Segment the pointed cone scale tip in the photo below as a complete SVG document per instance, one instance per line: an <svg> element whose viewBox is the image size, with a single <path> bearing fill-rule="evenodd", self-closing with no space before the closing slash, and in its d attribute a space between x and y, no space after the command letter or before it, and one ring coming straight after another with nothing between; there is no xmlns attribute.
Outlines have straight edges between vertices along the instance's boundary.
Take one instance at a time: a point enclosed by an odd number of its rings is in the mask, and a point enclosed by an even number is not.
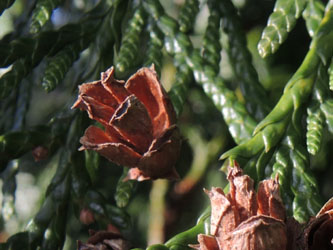
<svg viewBox="0 0 333 250"><path fill-rule="evenodd" d="M238 163L234 160L229 159L225 164L228 169L229 190L212 187L211 190L204 189L204 192L209 196L211 203L211 235L205 235L198 239L199 245L193 245L198 249L205 250L244 249L254 249L287 250L288 237L287 236L287 228L284 219L280 219L285 212L283 205L278 193L278 178L266 180L263 184L261 191L261 203L267 203L267 214L259 214L257 194L253 186L253 181L249 176L244 174ZM202 241L203 238L210 241ZM215 244L209 244L211 242Z"/></svg>

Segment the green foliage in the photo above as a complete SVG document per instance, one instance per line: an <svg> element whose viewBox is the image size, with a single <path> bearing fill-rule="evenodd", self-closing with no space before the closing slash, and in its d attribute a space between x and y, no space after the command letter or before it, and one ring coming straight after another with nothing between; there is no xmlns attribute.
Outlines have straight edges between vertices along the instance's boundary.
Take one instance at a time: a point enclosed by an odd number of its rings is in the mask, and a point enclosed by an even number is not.
<svg viewBox="0 0 333 250"><path fill-rule="evenodd" d="M287 37L288 33L292 30L296 23L296 19L299 18L305 6L307 1L301 0L291 0L293 1L285 0L277 0L275 4L273 12L269 17L267 25L263 31L261 39L258 44L258 49L261 56L264 57L276 52L281 44L284 42Z"/></svg>
<svg viewBox="0 0 333 250"><path fill-rule="evenodd" d="M28 131L23 131L11 132L1 135L0 139L1 147L0 145L1 159L1 167L5 167L7 162L10 160L15 159L21 156L28 151L32 150L35 147L43 144L50 141L50 132L48 127L38 127ZM17 146L20 145L20 147Z"/></svg>
<svg viewBox="0 0 333 250"><path fill-rule="evenodd" d="M250 53L247 48L246 39L242 30L240 17L237 14L236 10L231 1L221 1L218 7L223 17L222 20L222 27L227 39L227 52L237 79L239 85L246 100L246 106L250 114L259 121L269 112L270 108L268 104L267 95L263 87L259 82L257 73L252 63L252 58Z"/></svg>
<svg viewBox="0 0 333 250"><path fill-rule="evenodd" d="M220 24L221 14L215 1L209 1L208 4L209 9L210 13L208 20L207 26L203 39L203 47L202 52L204 60L212 67L213 67L215 73L218 73L220 68L219 64L221 57L220 52L222 48L221 49L220 38Z"/></svg>
<svg viewBox="0 0 333 250"><path fill-rule="evenodd" d="M329 76L329 86L330 90L333 90L333 61L331 58L331 63L328 70Z"/></svg>
<svg viewBox="0 0 333 250"><path fill-rule="evenodd" d="M286 136L280 146L275 153L275 162L273 166L273 170L272 177L275 177L277 173L279 177L279 182L281 185L281 196L287 201L289 212L299 221L304 222L308 220L309 216L316 213L320 209L322 201L319 195L318 186L312 173L308 170L309 162L309 156L303 144L302 146L302 136L292 123L288 128Z"/></svg>
<svg viewBox="0 0 333 250"><path fill-rule="evenodd" d="M85 40L90 38L95 32L101 21L96 17L103 17L107 11L107 6L102 2L84 16L79 24L69 24L56 31L45 31L31 37L20 38L9 43L0 42L0 46L4 43L4 47L0 52L0 66L3 67L8 66L13 63L11 70L0 78L0 98L3 99L19 84L21 80L25 77L43 60L45 56L52 56L62 50L65 49L67 44L76 42L78 38ZM64 52L56 57L57 62L52 63L57 65L61 64L63 68L58 70L56 66L52 65L53 69L48 69L47 75L52 71L54 75L60 74L64 74L66 69L64 61L68 60L68 53ZM44 87L48 90L52 88L55 83L45 83L50 86ZM49 41L55 41L54 43L50 43ZM62 56L62 60L58 58Z"/></svg>
<svg viewBox="0 0 333 250"><path fill-rule="evenodd" d="M193 27L193 23L195 22L195 18L197 14L199 11L199 1L197 0L186 0L180 11L179 18L180 31L186 33L190 32Z"/></svg>
<svg viewBox="0 0 333 250"><path fill-rule="evenodd" d="M308 107L307 112L308 115L307 120L307 135L306 133L307 139L307 148L308 152L314 155L319 151L322 138L323 129L324 117L319 107L319 105L315 105L317 106Z"/></svg>
<svg viewBox="0 0 333 250"><path fill-rule="evenodd" d="M135 64L135 60L139 52L140 39L146 20L146 14L142 6L139 6L135 12L134 11L133 17L129 20L127 24L127 28L123 36L120 49L117 58L116 69L116 73L121 76L127 69L132 68Z"/></svg>
<svg viewBox="0 0 333 250"><path fill-rule="evenodd" d="M209 202L201 188L225 185L224 176L216 172L221 165L216 156L221 153L226 165L235 159L256 182L278 175L282 197L289 215L304 223L317 213L327 196L325 183L322 176L329 176L332 157L326 153L332 144L333 122L333 28L333 13L332 0L327 4L319 0L276 0L273 12L267 13L258 3L259 13L269 17L267 22L260 16L253 18L253 3L236 6L229 0L186 0L182 5L169 1L127 1L121 0L81 1L39 0L28 10L23 8L20 17L11 16L19 28L0 39L0 169L2 181L2 217L0 227L4 233L7 229L7 222L18 216L15 201L21 183L19 177L23 172L31 175L42 193L27 226L27 221L20 222L16 233L12 232L6 243L1 243L0 249L74 249L76 240L87 238L88 229L103 230L116 227L138 249L144 249L148 242L160 242L149 246L147 250L165 250L190 249L188 244L196 244L198 233L209 233L210 211ZM179 120L178 124L183 136L181 155L176 167L182 178L179 182L165 184L159 201L149 199L149 192L153 193L156 185L127 180L128 168L122 170L94 152L79 150L81 137L87 127L93 123L83 112L70 110L77 95L77 85L98 79L101 72L114 65L117 79L125 80L139 68L153 65L166 88ZM298 40L296 48L287 37L289 33L295 32L295 37L306 32L293 28L302 15L311 42L307 51ZM160 209L161 228L165 228L164 238L148 238L155 229L149 222L159 220L148 210L153 207ZM247 45L254 43L248 33L255 34L264 27L258 43L258 51L250 51ZM64 24L58 25L59 17L50 18L59 5ZM15 1L1 1L1 13ZM270 76L264 75L257 65L264 65ZM282 43L284 52L288 58L282 57L278 50ZM38 155L38 150L44 150L45 155ZM16 0L26 7L25 1ZM88 220L84 213L92 214ZM34 163L31 152L38 161Z"/></svg>
<svg viewBox="0 0 333 250"><path fill-rule="evenodd" d="M286 85L284 92L277 104L269 114L258 124L254 130L253 137L248 140L223 154L222 159L229 157L233 159L245 158L249 159L264 151L267 153L275 147L283 137L287 138L285 143L290 151L290 156L287 155L288 148L280 148L281 152L276 153L275 173L279 173L282 179L282 188L292 188L281 192L286 196L292 193L295 195L293 202L293 214L295 218L301 221L305 221L320 208L320 204L318 196L317 184L309 171L305 169L309 165L307 154L303 148L301 137L302 130L298 120L302 116L301 109L310 94L314 92L314 98L320 99L323 98L323 92L319 89L313 90L314 81L319 86L323 84L324 78L327 74L322 63L325 63L332 49L331 45L326 44L327 39L331 39L332 31L325 33L332 20L331 11L333 10L328 9L325 16L318 29L310 46L310 49L302 64ZM319 131L311 131L314 121L314 116L309 116L308 120L310 124L308 132L308 139L309 151L315 152L315 147L319 149L320 139L318 135ZM290 177L294 183L288 184ZM290 200L293 198L289 197L284 200ZM325 48L321 47L325 44ZM289 170L290 166L293 170Z"/></svg>
<svg viewBox="0 0 333 250"><path fill-rule="evenodd" d="M324 13L324 8L325 8L322 2L317 0L310 0L307 5L307 6L303 12L303 17L306 22L306 26L308 30L309 35L312 37L316 31L323 17Z"/></svg>
<svg viewBox="0 0 333 250"><path fill-rule="evenodd" d="M30 28L30 32L33 33L38 33L49 20L51 16L53 10L61 4L62 4L63 0L39 0L37 2L33 12L32 17Z"/></svg>
<svg viewBox="0 0 333 250"><path fill-rule="evenodd" d="M118 207L122 208L127 206L134 191L134 189L136 185L135 181L131 180L126 180L127 175L128 173L128 169L125 168L122 176L120 177L118 182L116 191L115 196L116 203Z"/></svg>
<svg viewBox="0 0 333 250"><path fill-rule="evenodd" d="M318 71L313 91L313 94L311 102L307 110L308 114L307 121L307 140L308 152L314 155L319 151L322 140L323 127L325 118L323 110L322 110L330 98L328 86L328 76L326 68L322 65L319 65Z"/></svg>
<svg viewBox="0 0 333 250"><path fill-rule="evenodd" d="M20 83L25 76L27 76L31 69L31 65L29 61L30 60L26 58L24 59L20 59L16 61L15 62L12 66L12 69L2 76L0 80L0 92L1 90L0 98L2 99L9 95L12 90Z"/></svg>
<svg viewBox="0 0 333 250"><path fill-rule="evenodd" d="M221 110L225 120L229 127L229 131L237 143L241 141L248 138L252 132L255 122L253 119L248 113L243 103L239 102L234 92L228 89L225 85L221 77L215 77L214 70L214 66L209 65L208 63L203 67L203 62L198 50L194 49L190 40L181 32L177 32L178 26L176 21L163 12L162 6L153 1L147 1L146 6L147 11L155 18L159 27L166 34L165 45L167 51L171 54L177 54L177 57L184 58L184 61L188 63L193 72L195 80L202 85L203 89L211 98L219 110ZM190 56L185 52L193 50L192 54ZM171 91L170 95L176 95Z"/></svg>
<svg viewBox="0 0 333 250"><path fill-rule="evenodd" d="M163 55L162 51L163 47L163 33L157 28L156 24L154 24L153 20L150 20L150 24L148 25L147 30L149 33L150 39L148 43L148 46L147 51L145 57L146 57L145 66L149 67L154 64L155 69L158 74L159 75L160 75L162 64Z"/></svg>
<svg viewBox="0 0 333 250"><path fill-rule="evenodd" d="M18 160L14 160L9 164L5 171L3 171L3 185L2 190L3 196L2 205L3 209L1 210L2 216L2 218L6 221L7 221L12 217L15 210L15 206L14 202L15 202L16 180L16 176L18 172L19 168L18 170L19 165Z"/></svg>
<svg viewBox="0 0 333 250"><path fill-rule="evenodd" d="M322 110L324 114L326 119L326 123L330 132L332 133L333 131L333 116L331 111L333 106L333 98L329 98L331 99L327 99L321 106L321 110Z"/></svg>
<svg viewBox="0 0 333 250"><path fill-rule="evenodd" d="M185 66L179 66L175 78L175 82L172 87L169 93L172 102L176 112L176 113L178 117L181 113L187 97L187 93L189 88L189 84L193 79L192 73L189 67ZM183 60L183 63L185 63L185 60ZM179 64L182 61L178 61Z"/></svg>
<svg viewBox="0 0 333 250"><path fill-rule="evenodd" d="M201 233L206 233L205 230L205 222L199 222L197 225L175 236L166 242L165 245L171 249L190 249L188 246L189 243L195 242L197 235Z"/></svg>
<svg viewBox="0 0 333 250"><path fill-rule="evenodd" d="M81 51L86 48L89 42L89 38L85 38L79 42L65 47L53 57L49 61L47 66L45 70L44 76L42 80L42 85L45 90L49 92L55 89L60 82L62 82L66 74L72 65L78 58Z"/></svg>

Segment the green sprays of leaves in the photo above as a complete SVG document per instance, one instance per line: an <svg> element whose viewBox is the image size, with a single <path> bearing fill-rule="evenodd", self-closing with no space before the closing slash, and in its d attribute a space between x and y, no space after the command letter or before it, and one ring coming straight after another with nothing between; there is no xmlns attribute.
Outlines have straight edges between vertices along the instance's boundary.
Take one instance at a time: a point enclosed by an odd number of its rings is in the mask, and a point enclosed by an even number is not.
<svg viewBox="0 0 333 250"><path fill-rule="evenodd" d="M116 203L119 208L123 208L127 206L133 193L134 189L136 186L136 182L132 180L126 180L127 175L128 173L128 169L126 168L125 167L122 175L119 179L116 190L115 197Z"/></svg>
<svg viewBox="0 0 333 250"><path fill-rule="evenodd" d="M314 34L319 26L320 23L324 14L324 10L325 8L323 4L320 0L309 0L306 7L303 12L303 17L306 22L306 26L309 34L312 38Z"/></svg>
<svg viewBox="0 0 333 250"><path fill-rule="evenodd" d="M97 179L97 174L99 167L100 160L100 156L94 151L84 151L85 155L85 166L90 178L91 182L94 183Z"/></svg>
<svg viewBox="0 0 333 250"><path fill-rule="evenodd" d="M7 166L5 170L2 174L2 179L3 183L2 190L3 196L2 201L2 205L1 214L4 221L9 221L7 220L11 219L15 212L15 203L16 181L16 176L18 172L19 168L19 161L17 160L12 160Z"/></svg>
<svg viewBox="0 0 333 250"><path fill-rule="evenodd" d="M196 243L197 238L197 234L204 233L205 229L205 223L204 221L199 223L193 227L177 235L176 235L165 243L165 247L166 245L170 250L183 249L192 249L187 245Z"/></svg>
<svg viewBox="0 0 333 250"><path fill-rule="evenodd" d="M288 210L297 220L302 222L307 221L309 217L317 213L321 206L321 199L319 195L318 186L309 168L309 155L305 148L305 144L303 141L303 132L300 128L302 110L299 105L294 112L293 117L293 122L289 124L286 135L274 155L274 160L272 178L278 173L281 187L281 194L284 200ZM309 127L314 130L308 130L307 139L308 151L313 154L317 152L320 146L321 134L321 128L317 128L322 124L316 124L317 120L312 121L318 117L312 117L308 116ZM320 81L320 77L316 76L316 85ZM320 65L318 69L323 69ZM308 107L308 114L310 112ZM314 95L318 96L318 93ZM316 126L313 128L310 126Z"/></svg>
<svg viewBox="0 0 333 250"><path fill-rule="evenodd" d="M328 67L329 81L329 87L332 92L333 90L333 58L331 58L331 62L329 68Z"/></svg>
<svg viewBox="0 0 333 250"><path fill-rule="evenodd" d="M309 52L300 68L290 80L287 85L282 96L279 101L273 109L256 127L253 133L253 137L244 143L224 153L221 158L224 159L228 157L234 158L241 157L249 158L261 152L264 148L266 153L267 152L278 143L283 135L287 125L289 123L292 111L298 109L302 103L304 103L311 92L315 76L311 70L315 70L319 62L319 58L316 53L315 48Z"/></svg>
<svg viewBox="0 0 333 250"><path fill-rule="evenodd" d="M120 24L122 23L123 18L126 14L127 9L129 1L127 0L117 0L113 2L112 7L113 8L112 12L110 26L111 24L111 30L110 34L111 34L115 42L115 46L117 51L119 50L121 42L122 31L121 30L122 28Z"/></svg>
<svg viewBox="0 0 333 250"><path fill-rule="evenodd" d="M194 67L194 75L197 82L201 84L204 91L212 100L217 108L221 111L225 121L233 138L238 144L243 142L250 138L253 130L255 128L256 122L248 113L246 108L243 103L239 101L234 92L227 88L221 77L214 77L214 71L207 67L203 68L205 69L200 68L199 64L195 64L195 60L200 60L200 55L197 53L193 53L194 58L192 60Z"/></svg>
<svg viewBox="0 0 333 250"><path fill-rule="evenodd" d="M315 33L314 46L318 47L317 53L321 60L321 63L317 72L317 76L310 107L308 109L308 116L307 120L308 124L307 140L308 150L311 154L315 154L319 151L323 127L325 118L329 131L333 132L332 126L333 122L332 117L332 107L333 99L329 89L331 81L332 62L327 66L327 62L331 60L330 54L332 54L332 46L326 44L327 42L332 43L333 39L333 32L329 28L333 25L332 6L326 10L325 17L323 18L317 33Z"/></svg>
<svg viewBox="0 0 333 250"><path fill-rule="evenodd" d="M53 249L60 249L63 247L66 233L67 219L69 209L70 187L71 180L70 179L70 175L66 175L62 182L58 184L52 194L52 198L54 199L55 211L50 222L48 226L45 230L41 246L42 249L52 250Z"/></svg>
<svg viewBox="0 0 333 250"><path fill-rule="evenodd" d="M275 153L274 160L272 177L278 174L281 187L281 194L286 204L289 211L297 220L302 222L307 221L308 218L316 213L320 209L321 203L317 184L311 172L308 167L309 165L309 156L304 144L302 135L303 131L300 130L301 112L303 112L300 106L295 106L295 110L293 116L293 122L289 124L285 137Z"/></svg>
<svg viewBox="0 0 333 250"><path fill-rule="evenodd" d="M210 14L208 18L207 28L204 35L203 40L202 54L205 61L213 68L215 73L218 74L220 69L219 65L221 57L221 50L222 48L220 42L220 27L221 13L216 2L217 1L209 1L208 4Z"/></svg>
<svg viewBox="0 0 333 250"><path fill-rule="evenodd" d="M215 77L219 72L219 67L221 50L220 37L220 18L222 17L224 27L228 26L228 24L233 23L237 26L238 22L234 8L230 2L218 3L210 0L208 3L210 14L203 42L203 52L204 62L208 65L200 70L199 64L203 62L199 62L198 54L194 53L193 60L198 62L193 64L196 69L194 69L194 73L198 82L202 84L205 92L211 97L217 108L221 110L225 120L229 126L229 130L236 143L249 139L255 125L255 120L248 113L246 109L239 101L235 95L225 86L221 77ZM239 63L245 65L245 69L241 67L237 69L245 70L244 74L249 76L247 70L248 70L249 62L244 62L244 54L248 59L252 58L247 50L245 39L242 34L238 33L241 30L232 30L233 26L230 31L229 41L231 46L232 41L239 44L229 50L230 51L240 50L243 52L238 51L242 58L242 62L235 60L234 63ZM237 124L236 120L240 118L242 112L243 119Z"/></svg>
<svg viewBox="0 0 333 250"><path fill-rule="evenodd" d="M309 164L309 156L302 142L302 136L300 136L299 131L296 131L293 124L290 124L286 136L275 153L274 160L272 178L278 174L281 191L280 192L290 214L292 214L298 221L302 222L307 221L307 219L317 213L321 206L321 199L319 195L318 186L311 172L308 168Z"/></svg>
<svg viewBox="0 0 333 250"><path fill-rule="evenodd" d="M225 48L229 56L236 78L244 97L246 100L246 106L249 111L249 113L259 121L269 112L270 108L269 100L268 100L266 92L263 87L259 82L258 75L252 63L252 58L247 46L247 41L242 29L241 22L236 10L231 1L227 0L228 1L220 1L219 6L220 11L222 14L222 26L226 42Z"/></svg>
<svg viewBox="0 0 333 250"><path fill-rule="evenodd" d="M329 131L332 133L333 133L333 112L332 114L333 106L333 98L328 98L321 106L321 110L322 110L324 114L326 119L326 123Z"/></svg>
<svg viewBox="0 0 333 250"><path fill-rule="evenodd" d="M117 57L116 65L115 63L116 74L120 75L125 74L127 70L128 70L135 65L136 60L138 57L140 41L140 37L142 33L146 20L147 16L142 6L139 6L137 10L134 12L133 17L128 21L127 28L122 39L122 41L119 53Z"/></svg>
<svg viewBox="0 0 333 250"><path fill-rule="evenodd" d="M268 20L267 26L265 28L262 33L261 39L258 44L258 49L259 53L263 58L267 56L276 52L279 47L285 40L288 34L292 29L296 23L296 19L301 15L307 1L303 0L277 0L273 11Z"/></svg>
<svg viewBox="0 0 333 250"><path fill-rule="evenodd" d="M169 248L162 244L154 244L146 248L146 250L170 250ZM134 250L138 250L138 249L132 249ZM144 249L140 249L139 250L143 250Z"/></svg>
<svg viewBox="0 0 333 250"><path fill-rule="evenodd" d="M0 44L0 66L5 67L10 65L21 59L28 58L28 62L35 66L47 55L53 55L63 48L66 45L75 41L79 38L81 38L83 34L89 34L90 32L94 32L95 25L98 25L98 22L91 21L87 20L82 20L82 23L78 24L69 24L64 26L56 31L47 31L39 33L33 36L20 38L14 40L9 43ZM51 43L50 44L50 40L55 42Z"/></svg>
<svg viewBox="0 0 333 250"><path fill-rule="evenodd" d="M193 26L195 22L195 18L197 14L199 11L199 4L200 4L198 0L186 0L180 11L179 18L179 23L180 27L179 27L181 32L187 33L191 31Z"/></svg>
<svg viewBox="0 0 333 250"><path fill-rule="evenodd" d="M51 137L49 128L45 126L46 127L37 127L33 129L26 131L9 132L5 134L0 136L0 169L3 169L6 165L9 160L15 159L21 156L25 153L33 149L34 147L48 143L51 141Z"/></svg>
<svg viewBox="0 0 333 250"><path fill-rule="evenodd" d="M311 45L310 46L311 48L315 47L316 52L324 65L328 64L330 62L333 52L333 32L332 28L333 24L333 8L332 4L326 8L324 17L320 23L319 27L316 32L313 40Z"/></svg>
<svg viewBox="0 0 333 250"><path fill-rule="evenodd" d="M307 133L306 135L308 152L314 155L319 151L322 139L322 137L324 122L325 117L323 112L321 109L321 104L326 103L329 96L328 93L328 76L326 68L321 63L318 69L312 97L309 107L307 109L308 116L307 117Z"/></svg>
<svg viewBox="0 0 333 250"><path fill-rule="evenodd" d="M278 148L275 152L272 158L273 162L272 169L272 173L270 177L275 178L277 174L278 175L280 187L280 194L286 206L287 211L291 216L292 214L292 203L294 196L290 188L290 184L291 174L292 170L290 166L289 157L290 148L288 146L288 137L285 137Z"/></svg>
<svg viewBox="0 0 333 250"><path fill-rule="evenodd" d="M239 101L234 92L226 87L221 77L216 76L216 64L213 66L208 64L203 66L204 62L198 50L194 49L190 39L182 33L178 31L179 29L178 23L173 19L164 13L162 6L157 1L147 1L145 4L146 11L151 14L157 22L158 26L165 35L165 47L168 53L173 54L177 54L177 57L181 57L185 58L187 64L193 72L196 82L200 84L205 92L213 101L215 105L222 113L225 120L229 127L229 131L237 143L239 143L251 137L251 134L255 126L256 122L248 113L244 104ZM212 47L216 53L221 53L215 50L220 48L219 47ZM191 56L189 51L193 51Z"/></svg>
<svg viewBox="0 0 333 250"><path fill-rule="evenodd" d="M182 66L178 68L175 78L175 80L168 94L171 100L175 110L178 117L181 113L186 100L189 87L189 83L194 80L193 79L192 72L189 67L185 66Z"/></svg>
<svg viewBox="0 0 333 250"><path fill-rule="evenodd" d="M58 147L60 143L62 143L64 139L63 138L67 131L72 117L70 116L66 116L62 117L57 117L51 120L48 125L38 126L32 128L28 130L24 130L18 131L8 132L0 136L0 169L3 169L10 160L16 159L20 157L24 154L32 150L38 146L44 146L49 150L49 154L53 153L55 147Z"/></svg>
<svg viewBox="0 0 333 250"><path fill-rule="evenodd" d="M116 39L115 35L113 34L117 32L113 29L113 22L112 17L114 13L116 7L112 6L112 8L110 12L105 17L99 29L102 32L97 32L95 41L92 45L93 49L94 50L98 51L98 70L96 70L98 73L103 71L109 67L113 64L115 50L114 50Z"/></svg>
<svg viewBox="0 0 333 250"><path fill-rule="evenodd" d="M280 121L289 115L290 115L293 109L296 110L304 103L311 92L315 78L316 74L312 72L316 70L320 61L315 48L314 48L309 51L302 64L295 74L289 81L286 86L283 94L278 102L271 112L258 124L254 131L254 135L269 125Z"/></svg>
<svg viewBox="0 0 333 250"><path fill-rule="evenodd" d="M30 56L34 47L34 40L31 38L20 38L18 39L13 40L9 43L7 43L3 41L0 41L0 67L5 67L9 66L21 58L27 57L28 53Z"/></svg>
<svg viewBox="0 0 333 250"><path fill-rule="evenodd" d="M66 231L66 219L68 211L68 206L70 194L71 178L70 179L71 157L72 152L67 148L62 150L59 158L57 171L47 189L43 203L40 209L36 215L28 224L26 230L29 235L29 246L33 249L40 247L44 249L61 249L64 243L64 239Z"/></svg>
<svg viewBox="0 0 333 250"><path fill-rule="evenodd" d="M322 205L321 198L319 194L318 186L313 175L308 167L309 165L309 157L305 147L302 143L301 139L301 135L293 127L288 132L287 137L289 149L289 163L292 167L292 173L290 181L291 187L289 187L293 193L294 197L292 205L293 215L295 219L301 222L308 221L309 217L314 215L318 212Z"/></svg>
<svg viewBox="0 0 333 250"><path fill-rule="evenodd" d="M307 131L306 135L307 149L310 154L315 155L317 154L320 148L322 137L324 121L324 115L323 115L319 105L315 105L307 108Z"/></svg>
<svg viewBox="0 0 333 250"><path fill-rule="evenodd" d="M56 54L69 44L75 43L77 40L86 39L92 36L96 32L103 17L107 14L109 10L108 6L105 7L104 0L82 18L81 22L77 24L68 24L56 31L51 31L41 32L36 35L29 37L21 38L11 41L9 44L0 42L0 67L4 67L13 64L11 70L0 78L0 99L4 98L11 93L24 77L28 75L46 56L52 56ZM97 16L101 19L96 19ZM88 41L92 41L89 38Z"/></svg>
<svg viewBox="0 0 333 250"><path fill-rule="evenodd" d="M45 70L44 76L42 80L42 85L45 90L49 92L55 89L63 80L66 74L71 67L73 63L77 60L79 56L81 51L85 49L88 46L89 42L88 36L87 38L83 39L76 43L67 46L53 57L49 61L47 66Z"/></svg>
<svg viewBox="0 0 333 250"><path fill-rule="evenodd" d="M0 78L0 99L2 99L9 95L13 90L21 81L25 77L30 73L34 66L36 66L42 59L44 55L45 50L52 50L52 45L55 47L59 44L52 44L47 41L46 40L46 36L49 35L53 38L60 34L53 33L47 34L43 34L35 39L26 39L29 44L33 44L33 46L29 45L29 46L21 44L22 40L19 44L19 39L16 43L12 42L10 48L13 52L15 56L6 57L3 63L5 64L13 62L12 68L5 74ZM20 53L25 53L24 58ZM26 57L27 54L31 55L31 57Z"/></svg>
<svg viewBox="0 0 333 250"><path fill-rule="evenodd" d="M163 55L162 51L163 47L163 39L164 37L162 33L158 28L153 22L154 21L150 20L147 30L149 33L150 38L148 43L148 47L146 53L146 57L144 65L148 67L150 67L153 63L158 76L159 74L160 76L162 63Z"/></svg>
<svg viewBox="0 0 333 250"><path fill-rule="evenodd" d="M54 214L55 205L53 199L49 196L44 200L43 204L34 218L29 221L26 230L29 235L29 242L25 242L26 246L29 245L33 248L36 249L38 245L39 245L43 237L43 235L54 215ZM15 237L17 235L15 235L11 237ZM7 248L10 249L12 248Z"/></svg>
<svg viewBox="0 0 333 250"><path fill-rule="evenodd" d="M174 56L174 63L177 67L177 71L174 82L169 92L170 98L174 106L177 116L181 114L186 99L189 86L189 83L193 80L192 71L186 63L185 51L189 50L187 46L191 45L189 39L182 33L178 33L179 27L176 21L165 15L162 6L157 2L151 1L145 2L145 8L150 15L154 18L154 21L158 21L156 29L161 33L160 37L164 36L164 40L162 40L167 52L173 56ZM176 35L179 39L175 39Z"/></svg>
<svg viewBox="0 0 333 250"><path fill-rule="evenodd" d="M313 100L316 100L313 115L310 107L308 121L312 130L308 136L308 145L311 144L309 151L313 153L317 153L319 146L321 130L318 130L320 116L314 114L321 111L325 115L323 103L329 105L326 99L328 91L322 88L327 88L327 73L326 66L333 49L332 42L332 10L328 9L315 34L308 53L300 67L287 84L283 94L278 102L271 112L258 124L253 133L253 137L247 141L232 149L223 154L221 158L245 158L249 159L255 157L265 149L266 153L270 151L282 138L282 142L275 153L273 167L273 176L279 173L283 197L287 203L292 201L292 206L290 209L297 220L305 222L310 215L314 215L319 209L321 204L317 184L311 172L308 168L309 164L309 156L306 150L302 135L301 122L301 118L304 112L304 107L312 91L314 91ZM316 87L313 90L314 82Z"/></svg>
<svg viewBox="0 0 333 250"><path fill-rule="evenodd" d="M27 79L27 81L23 81L19 88L17 88L15 94L16 104L12 106L14 106L15 114L12 121L12 125L11 129L14 131L20 130L24 128L26 124L26 121L28 116L28 112L30 104L31 98L32 86L29 82ZM8 119L8 117L4 115L3 119Z"/></svg>
<svg viewBox="0 0 333 250"><path fill-rule="evenodd" d="M63 0L38 0L36 4L36 6L33 12L30 27L30 32L33 33L38 33L49 20L51 16L53 10L57 7L62 4Z"/></svg>
<svg viewBox="0 0 333 250"><path fill-rule="evenodd" d="M19 60L15 62L12 66L11 70L9 71L0 78L0 99L2 99L8 96L12 90L13 89L18 86L18 85L25 76L27 76L31 69L31 63L29 60L25 59L19 59Z"/></svg>

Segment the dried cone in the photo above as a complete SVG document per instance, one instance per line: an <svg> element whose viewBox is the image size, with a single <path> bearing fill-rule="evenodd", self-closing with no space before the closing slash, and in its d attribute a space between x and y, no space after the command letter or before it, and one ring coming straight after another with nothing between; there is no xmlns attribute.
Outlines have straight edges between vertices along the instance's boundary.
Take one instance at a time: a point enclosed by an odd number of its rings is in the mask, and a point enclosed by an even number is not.
<svg viewBox="0 0 333 250"><path fill-rule="evenodd" d="M124 240L121 235L115 232L105 231L97 231L90 230L89 232L90 236L87 241L87 243L83 243L80 241L78 241L77 246L77 250L128 250L130 249L130 245L128 241Z"/></svg>
<svg viewBox="0 0 333 250"><path fill-rule="evenodd" d="M35 161L37 162L42 160L47 159L49 152L49 151L46 147L40 146L38 146L32 150L32 154L34 158Z"/></svg>
<svg viewBox="0 0 333 250"><path fill-rule="evenodd" d="M90 209L84 208L80 211L80 216L79 218L81 222L82 223L86 225L87 225L91 224L95 222L95 218L93 213Z"/></svg>
<svg viewBox="0 0 333 250"><path fill-rule="evenodd" d="M128 178L140 180L162 178L177 179L178 175L175 170L174 167L179 155L181 142L179 130L176 125L176 115L170 100L167 96L165 91L159 81L154 68L142 68L129 78L127 82L121 81L114 79L114 68L112 67L105 72L101 74L101 80L89 83L83 84L79 87L79 96L72 108L79 108L88 112L90 118L96 120L104 126L104 130L94 126L88 127L80 141L82 144L81 150L90 149L96 151L114 163L131 168Z"/></svg>
<svg viewBox="0 0 333 250"><path fill-rule="evenodd" d="M333 198L331 198L322 208L316 216L316 217L309 222L304 232L305 246L305 250L329 250L333 249Z"/></svg>
<svg viewBox="0 0 333 250"><path fill-rule="evenodd" d="M205 191L209 196L211 203L211 220L210 235L198 234L198 239L199 245L191 246L201 250L229 250L233 249L242 250L287 250L287 231L285 223L285 210L279 194L279 186L277 178L274 180L265 180L260 183L257 195L254 189L253 180L248 176L243 174L242 170L236 163L234 168L229 167L228 176L227 176L230 183L230 191L228 195L225 195L222 189L213 187L211 191Z"/></svg>

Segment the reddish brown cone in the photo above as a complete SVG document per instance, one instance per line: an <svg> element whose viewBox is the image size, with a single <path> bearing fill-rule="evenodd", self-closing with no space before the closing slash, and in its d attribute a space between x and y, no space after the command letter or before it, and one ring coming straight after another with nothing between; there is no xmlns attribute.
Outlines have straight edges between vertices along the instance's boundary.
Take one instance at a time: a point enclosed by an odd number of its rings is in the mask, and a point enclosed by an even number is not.
<svg viewBox="0 0 333 250"><path fill-rule="evenodd" d="M130 249L130 245L128 241L124 240L122 236L118 233L117 232L103 231L97 231L89 230L89 234L90 236L87 241L87 243L83 243L80 241L78 241L77 246L77 250L128 250Z"/></svg>
<svg viewBox="0 0 333 250"><path fill-rule="evenodd" d="M287 250L287 228L285 222L285 210L279 195L279 186L277 178L274 180L264 180L259 184L258 195L254 189L253 180L248 176L243 174L242 170L236 163L234 168L229 168L228 177L230 184L230 191L228 195L225 195L222 189L213 187L211 191L206 191L210 198L211 204L211 220L210 235L198 234L198 240L199 244L193 247L200 250L229 250L233 249L260 250Z"/></svg>
<svg viewBox="0 0 333 250"><path fill-rule="evenodd" d="M81 222L82 223L86 225L87 225L91 224L95 222L95 218L93 212L89 209L85 208L80 211L80 216L79 218Z"/></svg>
<svg viewBox="0 0 333 250"><path fill-rule="evenodd" d="M42 160L47 159L49 152L49 151L46 147L40 146L38 146L32 150L32 154L34 158L35 161L37 162Z"/></svg>
<svg viewBox="0 0 333 250"><path fill-rule="evenodd" d="M316 249L325 250L329 250L333 249L333 198L331 198L322 208L316 216L316 217L309 222L305 229L304 234L304 242L306 250L318 250Z"/></svg>
<svg viewBox="0 0 333 250"><path fill-rule="evenodd" d="M170 100L158 79L154 68L142 68L129 78L127 82L121 81L114 79L114 70L113 67L100 75L102 80L84 84L79 87L79 96L72 108L79 108L87 111L90 118L99 122L104 126L104 130L94 126L88 127L80 141L82 144L81 150L91 149L96 151L111 161L119 165L130 167L129 179L135 179L140 180L162 178L177 179L178 175L175 170L174 166L178 158L180 149L180 132L176 125L176 115Z"/></svg>

